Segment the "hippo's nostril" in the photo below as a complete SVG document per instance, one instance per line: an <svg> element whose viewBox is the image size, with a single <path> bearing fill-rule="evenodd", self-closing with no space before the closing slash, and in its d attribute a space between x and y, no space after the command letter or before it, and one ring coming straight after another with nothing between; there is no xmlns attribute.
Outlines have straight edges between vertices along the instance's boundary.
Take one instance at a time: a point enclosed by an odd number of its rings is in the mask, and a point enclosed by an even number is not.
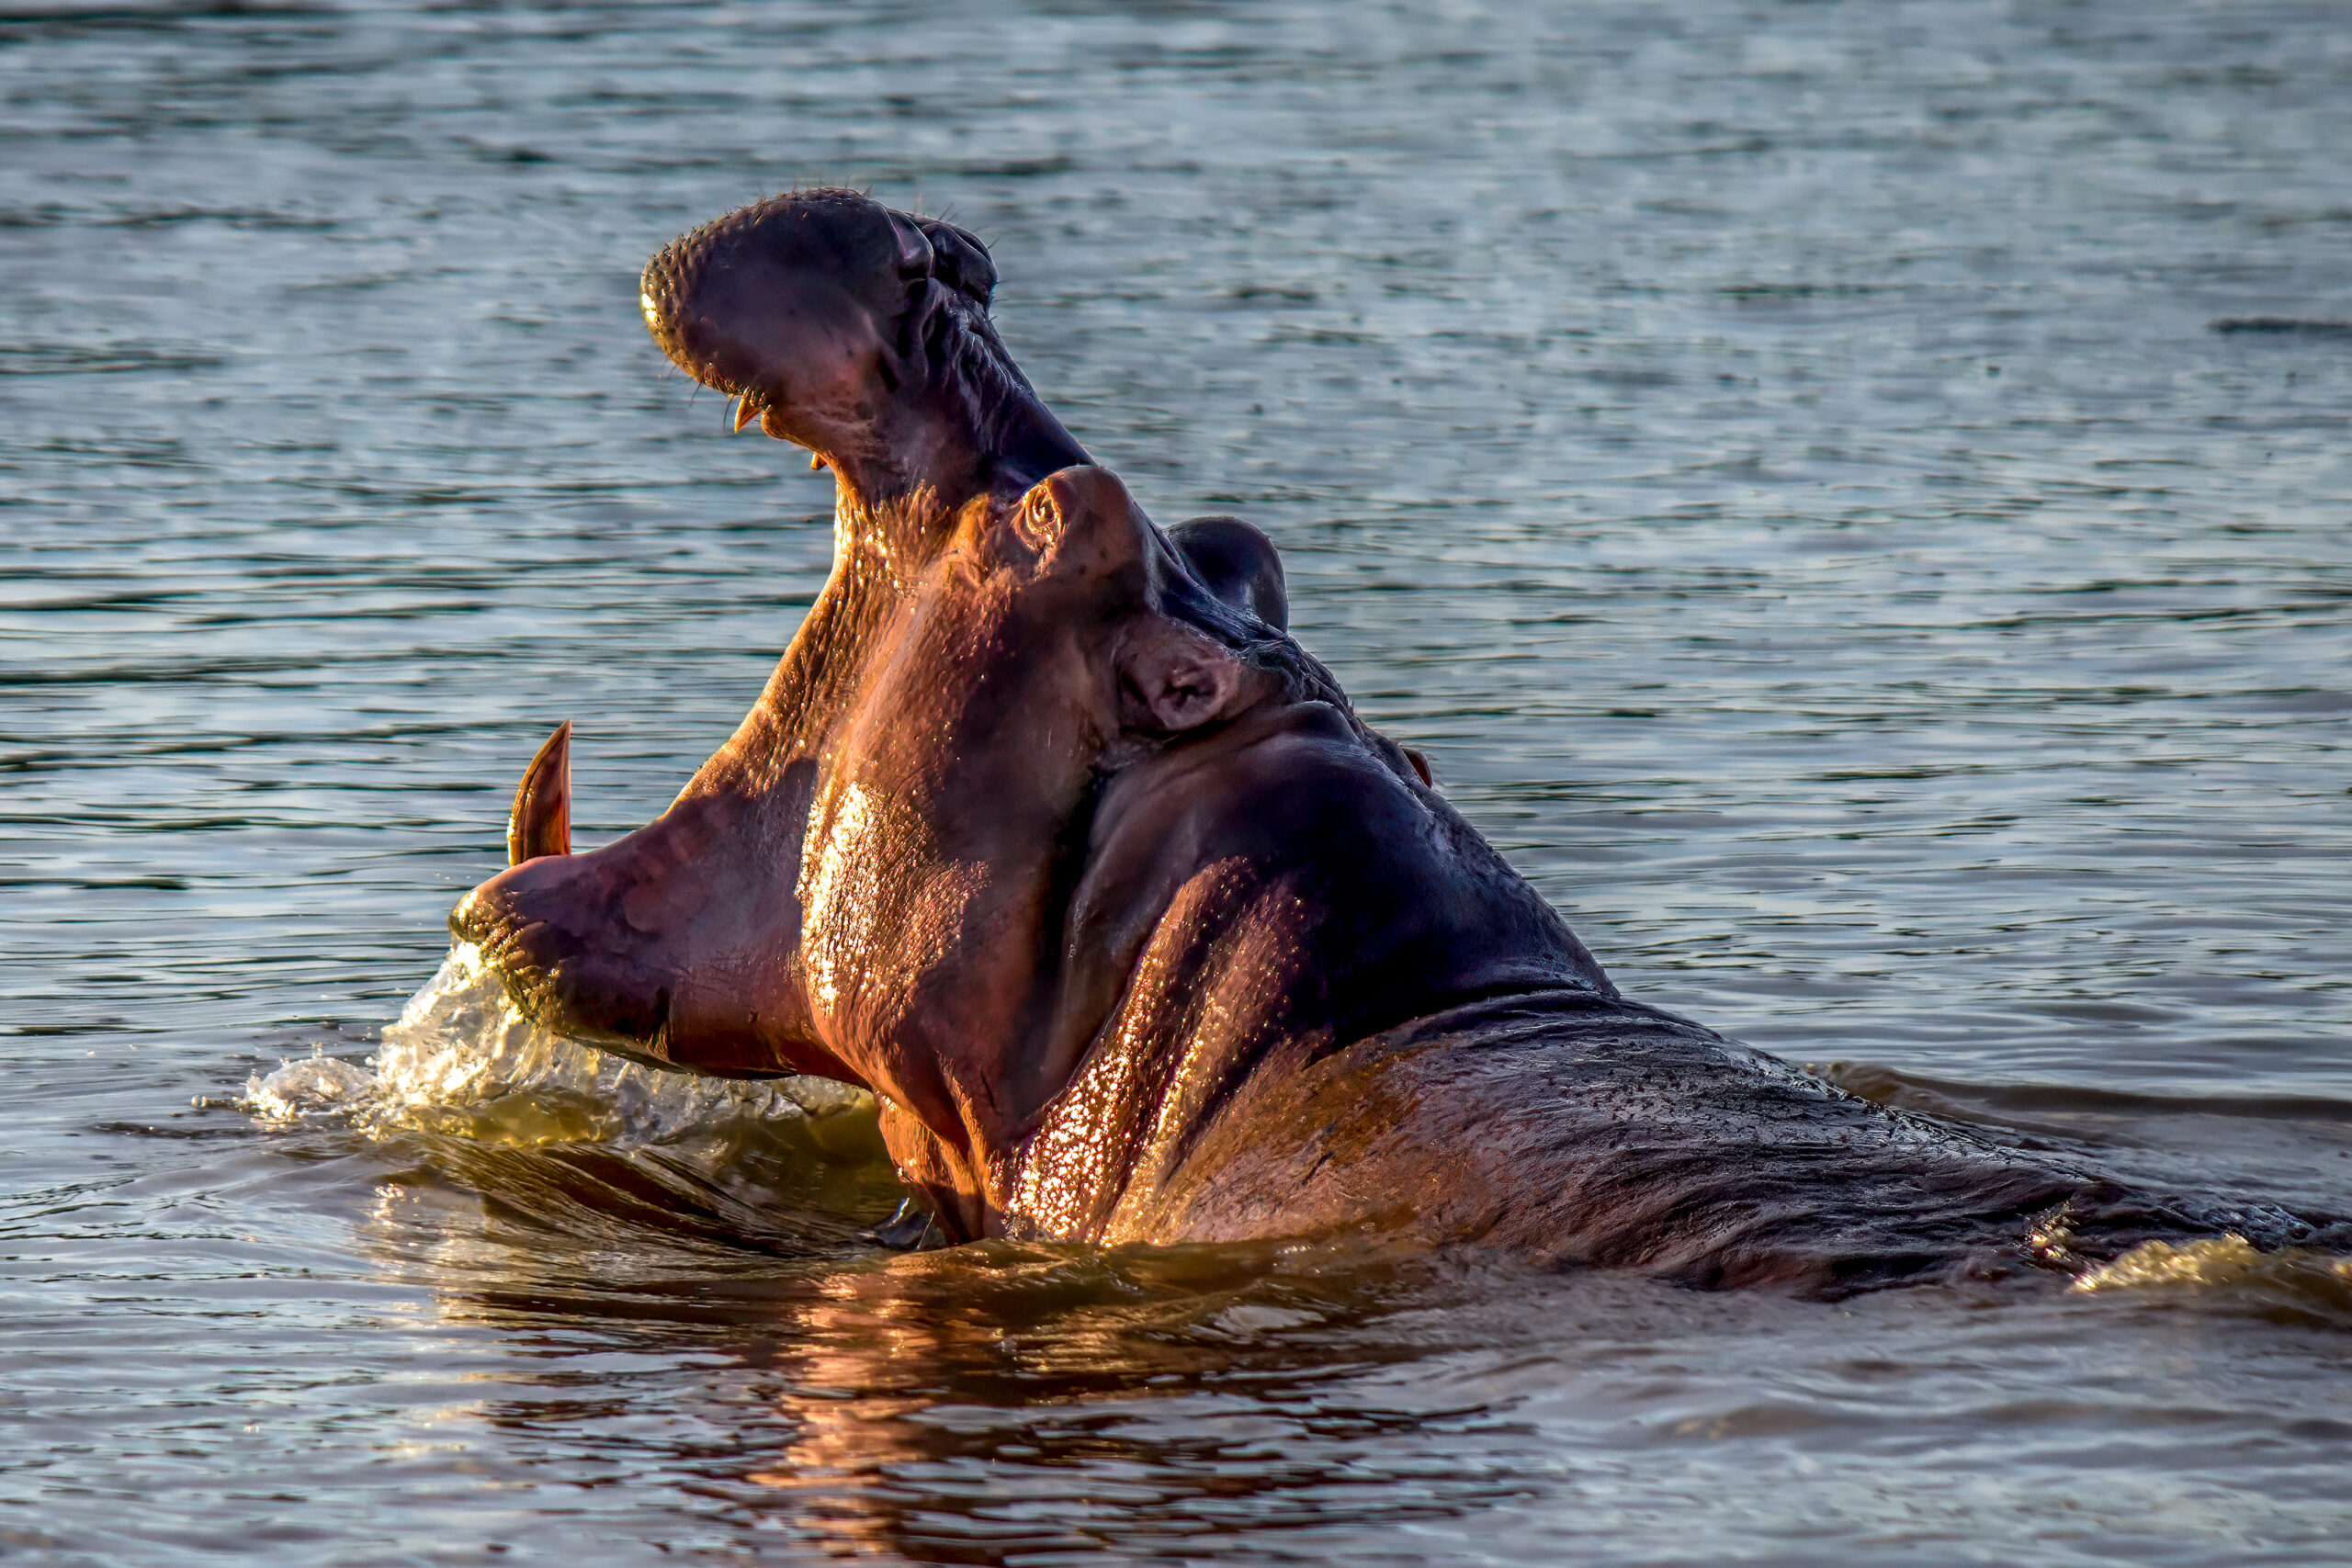
<svg viewBox="0 0 2352 1568"><path fill-rule="evenodd" d="M985 246L968 231L942 220L930 220L921 225L933 254L933 276L978 301L984 309L989 305L997 279L995 269Z"/></svg>
<svg viewBox="0 0 2352 1568"><path fill-rule="evenodd" d="M897 268L900 278L911 279L930 276L934 261L933 246L915 221L894 210L888 210L887 214L897 249Z"/></svg>

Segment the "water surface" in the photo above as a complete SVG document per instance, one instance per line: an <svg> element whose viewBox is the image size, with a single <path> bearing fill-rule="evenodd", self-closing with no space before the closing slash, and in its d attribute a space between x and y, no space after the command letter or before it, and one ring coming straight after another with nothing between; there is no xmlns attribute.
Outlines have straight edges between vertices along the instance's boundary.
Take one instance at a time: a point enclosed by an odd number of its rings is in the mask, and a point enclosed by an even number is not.
<svg viewBox="0 0 2352 1568"><path fill-rule="evenodd" d="M443 960L448 904L499 863L506 793L542 735L576 720L579 834L592 843L651 816L747 707L824 574L830 489L668 370L636 315L635 270L670 235L756 195L824 179L957 217L996 247L1003 332L1070 426L1161 518L1238 510L1284 548L1299 635L1558 905L1626 988L1883 1096L2080 1145L2127 1174L2339 1207L2352 1201L2352 35L2328 5L1444 5L287 6L28 0L0 9L0 1554L53 1562L807 1560L861 1551L913 1562L2313 1562L2352 1539L2352 1297L2322 1265L2019 1297L1915 1290L1835 1307L1314 1248L1117 1254L1010 1247L892 1258L855 1240L893 1194L849 1122L554 1071L418 1079L401 1117L258 1116L234 1103L284 1057L363 1064Z"/></svg>

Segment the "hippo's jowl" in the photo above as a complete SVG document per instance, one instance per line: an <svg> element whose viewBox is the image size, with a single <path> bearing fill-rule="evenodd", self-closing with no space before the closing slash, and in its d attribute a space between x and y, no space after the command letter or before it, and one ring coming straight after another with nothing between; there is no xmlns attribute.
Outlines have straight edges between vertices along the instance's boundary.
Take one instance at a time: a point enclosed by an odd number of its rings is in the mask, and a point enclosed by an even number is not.
<svg viewBox="0 0 2352 1568"><path fill-rule="evenodd" d="M2080 1257L2107 1256L2143 1237L2233 1224L2276 1244L2314 1234L2284 1213L2221 1213L2160 1201L1849 1096L1697 1026L1623 998L1579 941L1429 784L1421 764L1358 720L1331 676L1287 635L1280 561L1261 534L1232 518L1159 529L1037 400L989 323L994 266L972 235L842 191L764 201L676 242L646 268L643 306L657 339L689 374L740 399L736 421L810 448L838 483L833 573L749 716L658 820L596 852L569 854L563 735L535 762L516 800L512 867L460 903L452 926L488 952L520 1005L546 1022L643 1061L726 1076L814 1073L870 1087L897 1166L955 1239L1009 1234L1118 1243L1283 1236L1355 1230L1504 1248L1537 1262L1627 1265L1697 1284L1775 1280L1816 1290L2051 1260L2053 1221Z"/></svg>

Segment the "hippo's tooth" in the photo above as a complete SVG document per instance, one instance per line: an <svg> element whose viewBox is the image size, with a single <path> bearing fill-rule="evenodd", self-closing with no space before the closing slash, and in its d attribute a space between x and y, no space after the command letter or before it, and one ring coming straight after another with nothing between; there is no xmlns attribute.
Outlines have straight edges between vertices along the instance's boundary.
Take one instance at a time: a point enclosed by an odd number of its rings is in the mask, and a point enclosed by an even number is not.
<svg viewBox="0 0 2352 1568"><path fill-rule="evenodd" d="M571 783L569 762L571 721L565 720L542 745L525 773L514 796L507 833L510 865L545 855L569 855Z"/></svg>
<svg viewBox="0 0 2352 1568"><path fill-rule="evenodd" d="M810 458L810 468L812 471L822 469L827 467L826 459L821 454L812 451Z"/></svg>
<svg viewBox="0 0 2352 1568"><path fill-rule="evenodd" d="M730 434L738 433L760 415L761 410L749 393L740 395L735 400L730 414Z"/></svg>

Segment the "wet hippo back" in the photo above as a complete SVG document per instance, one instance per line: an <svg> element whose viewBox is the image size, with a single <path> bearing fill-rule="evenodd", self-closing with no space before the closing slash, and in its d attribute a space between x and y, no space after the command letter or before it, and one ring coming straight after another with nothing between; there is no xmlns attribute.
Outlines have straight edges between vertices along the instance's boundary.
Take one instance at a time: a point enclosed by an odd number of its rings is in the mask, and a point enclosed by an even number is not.
<svg viewBox="0 0 2352 1568"><path fill-rule="evenodd" d="M1984 1276L2107 1259L2151 1238L2238 1231L2266 1247L2352 1242L2352 1226L2320 1227L2281 1211L2144 1194L1946 1124L1877 1106L1686 1021L1635 1003L1567 989L1476 1001L1327 1053L1294 1048L1272 1055L1201 1126L1177 1160L1130 1192L1099 1238L1107 1242L1238 1239L1255 1235L1358 1230L1497 1248L1539 1267L1621 1266L1700 1288L1770 1284L1819 1296L1927 1278Z"/></svg>
<svg viewBox="0 0 2352 1568"><path fill-rule="evenodd" d="M1885 1111L1693 1024L1637 1005L1572 990L1473 1002L1327 1054L1272 1063L1225 1107L1135 1220L1137 1231L1213 1237L1248 1228L1255 1216L1312 1213L1335 1227L1380 1224L1436 1241L1501 1246L1538 1265L1626 1265L1696 1285L1779 1281L1818 1288L1890 1280L1999 1254L2018 1261L2031 1216L2064 1202L2087 1184L1959 1132Z"/></svg>

